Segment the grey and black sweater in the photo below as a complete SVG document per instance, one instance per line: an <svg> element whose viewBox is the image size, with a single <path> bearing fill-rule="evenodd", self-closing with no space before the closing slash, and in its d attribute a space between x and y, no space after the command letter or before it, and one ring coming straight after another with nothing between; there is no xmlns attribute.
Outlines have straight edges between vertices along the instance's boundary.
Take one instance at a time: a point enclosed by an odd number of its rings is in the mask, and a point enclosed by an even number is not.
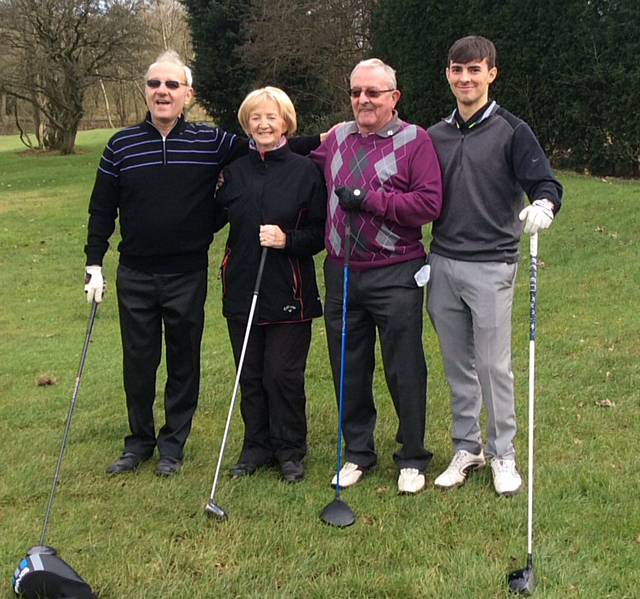
<svg viewBox="0 0 640 599"><path fill-rule="evenodd" d="M467 261L493 261L513 263L517 261L522 225L517 216L524 206L524 194L533 200L545 198L553 202L555 213L561 208L562 187L555 177L547 159L535 135L525 122L497 105L495 101L490 103L463 126L455 111L448 117L428 129L438 155L443 175L444 198L441 216L433 223L431 251L446 257Z"/></svg>

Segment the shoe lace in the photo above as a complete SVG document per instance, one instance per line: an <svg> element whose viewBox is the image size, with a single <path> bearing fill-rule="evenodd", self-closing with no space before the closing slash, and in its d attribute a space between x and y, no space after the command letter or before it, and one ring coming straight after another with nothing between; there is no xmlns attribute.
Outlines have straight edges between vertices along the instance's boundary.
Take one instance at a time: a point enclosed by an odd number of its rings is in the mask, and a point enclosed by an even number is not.
<svg viewBox="0 0 640 599"><path fill-rule="evenodd" d="M419 470L415 468L402 468L401 471L401 476L409 478L418 476L419 472Z"/></svg>
<svg viewBox="0 0 640 599"><path fill-rule="evenodd" d="M515 462L512 460L507 460L497 459L493 461L494 466L494 470L499 473L510 474L515 474Z"/></svg>
<svg viewBox="0 0 640 599"><path fill-rule="evenodd" d="M466 459L467 452L461 450L456 452L450 466L451 469L459 469L460 465L464 463Z"/></svg>

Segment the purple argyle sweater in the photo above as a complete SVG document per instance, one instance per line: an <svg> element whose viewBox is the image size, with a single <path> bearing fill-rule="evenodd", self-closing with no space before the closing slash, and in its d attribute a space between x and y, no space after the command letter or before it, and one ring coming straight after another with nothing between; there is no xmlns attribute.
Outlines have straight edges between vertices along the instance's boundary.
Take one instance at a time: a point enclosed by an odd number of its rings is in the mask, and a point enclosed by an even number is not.
<svg viewBox="0 0 640 599"><path fill-rule="evenodd" d="M328 194L325 245L330 259L340 261L344 260L344 234L347 215L339 206L335 190L340 187L359 188L367 193L360 211L352 214L352 246L350 264L356 270L380 267L424 257L425 251L421 241L423 225L437 219L441 211L442 191L440 167L429 135L420 127L406 123L396 117L379 132L365 136L360 135L354 122L346 123L331 133L320 147L311 154L311 158L323 168Z"/></svg>

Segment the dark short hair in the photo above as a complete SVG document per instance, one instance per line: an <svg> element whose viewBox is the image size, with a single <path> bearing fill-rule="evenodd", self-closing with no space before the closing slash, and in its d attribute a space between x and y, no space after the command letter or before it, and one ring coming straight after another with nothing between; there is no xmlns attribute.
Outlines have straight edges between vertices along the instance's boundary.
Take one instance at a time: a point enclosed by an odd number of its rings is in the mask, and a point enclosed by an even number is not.
<svg viewBox="0 0 640 599"><path fill-rule="evenodd" d="M496 48L492 41L481 36L466 36L455 41L449 50L447 67L453 62L463 64L477 60L478 61L486 59L489 70L496 66Z"/></svg>

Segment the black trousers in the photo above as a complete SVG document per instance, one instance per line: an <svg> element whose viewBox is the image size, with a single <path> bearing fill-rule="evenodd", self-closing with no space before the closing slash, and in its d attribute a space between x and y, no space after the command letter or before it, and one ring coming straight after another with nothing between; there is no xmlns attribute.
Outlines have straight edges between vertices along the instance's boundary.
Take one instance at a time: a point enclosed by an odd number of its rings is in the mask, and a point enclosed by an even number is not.
<svg viewBox="0 0 640 599"><path fill-rule="evenodd" d="M117 292L123 350L124 386L131 434L125 438L125 450L149 458L157 444L160 455L182 459L184 446L189 434L198 399L200 375L200 350L204 321L204 306L207 290L207 270L174 274L148 274L119 265L117 275ZM156 392L156 374L161 358L163 326L166 355L167 377L164 396L165 421L156 438L153 409Z"/></svg>
<svg viewBox="0 0 640 599"><path fill-rule="evenodd" d="M240 407L245 429L243 447L238 461L264 465L276 460L280 463L291 460L300 461L305 456L307 431L304 377L311 336L311 321L287 323L252 326L240 379L241 399ZM238 366L247 324L228 318L228 329L236 365Z"/></svg>
<svg viewBox="0 0 640 599"><path fill-rule="evenodd" d="M426 420L427 369L422 342L423 310L423 289L416 286L413 275L425 262L420 259L394 265L362 271L350 270L348 291L343 422L346 460L364 467L371 467L378 461L373 440L377 414L373 395L376 331L379 335L386 382L399 420L397 439L401 444L400 450L394 454L394 459L399 468L415 468L425 471L433 455L424 448ZM339 398L340 365L342 334L343 268L327 259L324 268L326 291L325 320L329 353L336 393Z"/></svg>

